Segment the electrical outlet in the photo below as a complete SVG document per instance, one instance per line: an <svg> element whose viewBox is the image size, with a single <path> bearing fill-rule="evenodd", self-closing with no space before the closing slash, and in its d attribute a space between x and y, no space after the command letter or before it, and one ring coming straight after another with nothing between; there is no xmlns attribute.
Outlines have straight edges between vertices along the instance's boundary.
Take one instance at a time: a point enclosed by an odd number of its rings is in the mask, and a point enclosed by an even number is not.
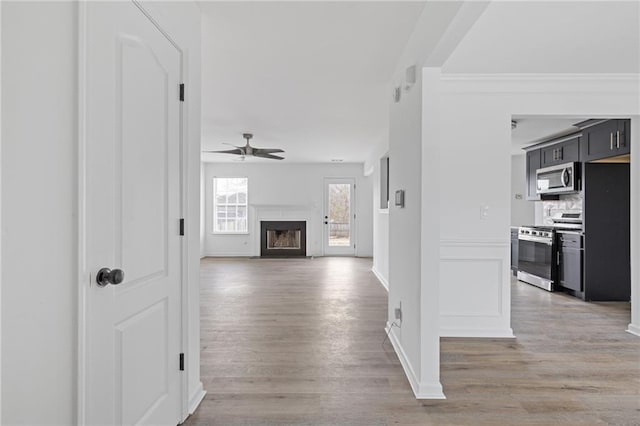
<svg viewBox="0 0 640 426"><path fill-rule="evenodd" d="M402 321L402 310L401 303L400 301L399 307L394 310L395 315L395 319L398 320Z"/></svg>

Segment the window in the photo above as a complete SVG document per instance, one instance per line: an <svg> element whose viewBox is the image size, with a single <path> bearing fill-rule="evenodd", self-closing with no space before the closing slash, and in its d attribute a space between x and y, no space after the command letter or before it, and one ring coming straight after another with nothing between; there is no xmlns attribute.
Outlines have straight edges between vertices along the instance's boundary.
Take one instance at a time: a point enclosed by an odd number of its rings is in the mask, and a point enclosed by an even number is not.
<svg viewBox="0 0 640 426"><path fill-rule="evenodd" d="M214 208L213 209L213 233L248 233L248 179L235 177L233 178L214 178L213 183Z"/></svg>

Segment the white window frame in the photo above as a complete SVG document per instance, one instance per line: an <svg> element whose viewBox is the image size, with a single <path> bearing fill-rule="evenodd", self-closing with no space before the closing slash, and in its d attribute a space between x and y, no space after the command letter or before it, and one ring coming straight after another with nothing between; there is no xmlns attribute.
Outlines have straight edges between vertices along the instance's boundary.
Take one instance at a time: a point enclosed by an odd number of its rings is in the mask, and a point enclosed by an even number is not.
<svg viewBox="0 0 640 426"><path fill-rule="evenodd" d="M245 235L249 234L249 179L245 176L217 176L212 178L212 213L211 217L212 223L211 228L212 234L221 235ZM217 184L216 179L245 179L247 188L246 195L246 199L245 203L235 203L236 207L243 206L246 208L246 219L247 229L240 231L222 231L216 230L217 224L217 218L218 208L216 192ZM229 204L225 204L227 207Z"/></svg>

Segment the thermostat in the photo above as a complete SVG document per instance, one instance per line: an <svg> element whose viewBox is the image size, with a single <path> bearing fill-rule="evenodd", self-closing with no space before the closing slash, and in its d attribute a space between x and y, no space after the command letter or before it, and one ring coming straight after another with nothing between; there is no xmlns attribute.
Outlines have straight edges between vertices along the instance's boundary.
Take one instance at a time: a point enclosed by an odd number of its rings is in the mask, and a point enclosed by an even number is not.
<svg viewBox="0 0 640 426"><path fill-rule="evenodd" d="M395 205L399 207L404 208L404 190L396 190L395 193Z"/></svg>

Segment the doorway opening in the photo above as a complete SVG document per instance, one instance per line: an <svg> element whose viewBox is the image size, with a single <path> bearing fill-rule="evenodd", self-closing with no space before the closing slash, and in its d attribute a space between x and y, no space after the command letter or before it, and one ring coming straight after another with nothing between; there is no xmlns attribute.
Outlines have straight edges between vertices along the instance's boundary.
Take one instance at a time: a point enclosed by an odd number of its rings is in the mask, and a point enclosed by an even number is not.
<svg viewBox="0 0 640 426"><path fill-rule="evenodd" d="M631 321L631 289L634 284L631 274L631 219L632 215L631 142L636 136L631 133L631 119L627 117L596 118L584 117L514 116L512 120L511 195L511 269L516 289L531 284L552 293L548 296L552 302L563 301L566 296L585 302L620 302L609 305L615 315L623 315L628 325Z"/></svg>

